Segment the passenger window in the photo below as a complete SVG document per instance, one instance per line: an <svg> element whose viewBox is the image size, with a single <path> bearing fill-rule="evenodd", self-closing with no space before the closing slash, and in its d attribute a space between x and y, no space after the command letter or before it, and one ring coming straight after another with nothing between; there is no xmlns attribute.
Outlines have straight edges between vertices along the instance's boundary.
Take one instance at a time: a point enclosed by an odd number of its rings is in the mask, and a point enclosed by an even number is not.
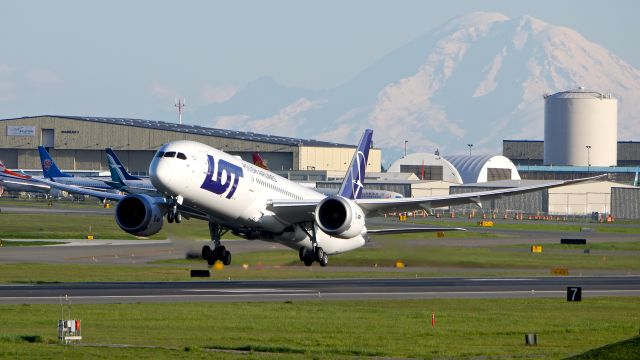
<svg viewBox="0 0 640 360"><path fill-rule="evenodd" d="M184 160L188 159L187 158L186 155L182 153L178 153L177 156L177 158Z"/></svg>
<svg viewBox="0 0 640 360"><path fill-rule="evenodd" d="M164 157L172 158L176 156L176 152L166 152L164 155Z"/></svg>
<svg viewBox="0 0 640 360"><path fill-rule="evenodd" d="M164 152L162 151L158 151L156 157L160 158L164 156Z"/></svg>

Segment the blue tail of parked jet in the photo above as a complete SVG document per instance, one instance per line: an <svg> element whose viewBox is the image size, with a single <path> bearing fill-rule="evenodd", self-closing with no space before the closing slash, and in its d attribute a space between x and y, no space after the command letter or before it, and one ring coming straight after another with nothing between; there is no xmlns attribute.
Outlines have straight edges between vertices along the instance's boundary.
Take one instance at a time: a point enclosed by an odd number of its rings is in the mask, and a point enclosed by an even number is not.
<svg viewBox="0 0 640 360"><path fill-rule="evenodd" d="M112 179L114 175L112 170L115 170L120 177L125 180L141 180L141 178L129 174L114 152L111 148L106 148L107 158L112 174ZM116 178L112 180L117 181ZM114 169L111 169L113 165Z"/></svg>
<svg viewBox="0 0 640 360"><path fill-rule="evenodd" d="M39 146L38 149L40 157L43 173L43 177L51 179L58 177L73 177L73 175L65 173L60 170L47 151L43 146Z"/></svg>
<svg viewBox="0 0 640 360"><path fill-rule="evenodd" d="M344 179L338 194L339 195L349 199L357 199L362 197L362 192L364 188L365 171L367 164L370 147L371 147L373 130L369 129L366 129L359 142L355 153Z"/></svg>

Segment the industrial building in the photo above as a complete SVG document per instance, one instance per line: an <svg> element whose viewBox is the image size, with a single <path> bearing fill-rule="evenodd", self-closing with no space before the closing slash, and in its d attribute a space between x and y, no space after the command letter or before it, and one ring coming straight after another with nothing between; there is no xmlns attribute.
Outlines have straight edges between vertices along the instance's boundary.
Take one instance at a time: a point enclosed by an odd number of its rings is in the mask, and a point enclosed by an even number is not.
<svg viewBox="0 0 640 360"><path fill-rule="evenodd" d="M8 168L25 169L40 169L37 146L44 145L62 169L99 171L108 170L104 153L105 147L112 147L133 174L146 174L151 159L157 148L165 143L177 140L189 140L201 142L229 153L240 156L246 161L252 162L251 152L259 152L271 169L283 171L308 170L340 172L344 174L354 153L355 144L350 145L253 133L147 120L119 118L44 115L9 119L0 119L0 158ZM367 171L379 172L381 168L381 149L370 149Z"/></svg>

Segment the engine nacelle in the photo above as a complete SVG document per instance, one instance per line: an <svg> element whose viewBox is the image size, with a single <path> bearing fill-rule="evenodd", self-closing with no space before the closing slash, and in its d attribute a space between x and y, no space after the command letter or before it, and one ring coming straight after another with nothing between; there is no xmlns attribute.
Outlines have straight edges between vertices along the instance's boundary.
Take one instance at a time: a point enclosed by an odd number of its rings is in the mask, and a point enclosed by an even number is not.
<svg viewBox="0 0 640 360"><path fill-rule="evenodd" d="M154 201L150 196L142 194L136 194L127 196L119 201L116 208L115 213L116 222L124 231L137 236L149 236L158 233L161 229L163 225L163 218L164 212Z"/></svg>
<svg viewBox="0 0 640 360"><path fill-rule="evenodd" d="M324 199L317 206L315 212L315 219L316 223L321 230L327 234L332 236L346 239L361 235L365 227L365 217L361 208L353 201L340 196L332 196Z"/></svg>

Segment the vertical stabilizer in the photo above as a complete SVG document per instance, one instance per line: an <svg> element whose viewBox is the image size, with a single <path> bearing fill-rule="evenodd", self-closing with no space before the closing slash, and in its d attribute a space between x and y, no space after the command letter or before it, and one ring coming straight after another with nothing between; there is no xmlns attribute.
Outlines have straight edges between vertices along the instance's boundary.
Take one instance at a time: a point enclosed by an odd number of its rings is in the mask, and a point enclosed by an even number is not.
<svg viewBox="0 0 640 360"><path fill-rule="evenodd" d="M38 146L39 153L44 177L51 179L58 177L73 177L73 175L65 173L60 170L47 151L43 146Z"/></svg>
<svg viewBox="0 0 640 360"><path fill-rule="evenodd" d="M361 198L364 187L363 183L365 178L365 171L367 164L369 152L371 146L373 130L369 129L366 129L361 138L346 174L338 194L339 195L349 199L356 199Z"/></svg>
<svg viewBox="0 0 640 360"><path fill-rule="evenodd" d="M112 177L113 181L132 180L141 180L141 178L129 174L114 152L111 148L106 148L107 158L110 169L112 173ZM115 179L113 173L112 166L114 166L117 173L120 175L121 179L119 180Z"/></svg>
<svg viewBox="0 0 640 360"><path fill-rule="evenodd" d="M253 152L252 155L253 162L255 166L257 166L266 170L270 170L269 169L265 161L258 152Z"/></svg>

